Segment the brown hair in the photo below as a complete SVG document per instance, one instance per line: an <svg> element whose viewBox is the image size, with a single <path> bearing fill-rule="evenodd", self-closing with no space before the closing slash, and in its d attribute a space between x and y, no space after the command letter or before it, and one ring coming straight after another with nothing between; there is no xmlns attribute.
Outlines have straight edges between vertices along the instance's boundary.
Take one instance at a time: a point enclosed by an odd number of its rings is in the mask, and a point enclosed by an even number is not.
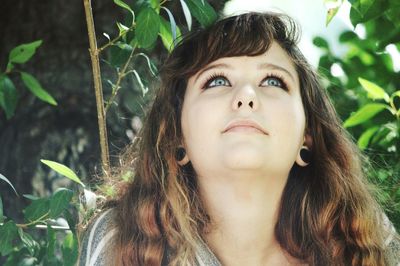
<svg viewBox="0 0 400 266"><path fill-rule="evenodd" d="M288 16L272 13L249 13L223 19L208 28L190 33L176 46L162 68L160 88L149 111L140 134L134 143L126 150L121 171L131 171L133 178L121 188L120 197L117 201L117 237L116 258L121 265L160 265L163 261L173 265L193 265L196 245L210 220L199 197L195 172L190 163L183 167L179 166L175 157L177 149L182 142L181 121L181 110L188 79L209 63L223 57L260 55L268 50L272 41L276 41L293 60L300 80L301 95L306 117L306 127L313 141L311 156L312 163L306 167L293 166L282 196L278 219L275 229L276 238L284 249L292 256L311 265L385 265L383 240L385 235L381 222L382 212L370 193L362 171L361 156L341 124L317 76L296 46L298 39L298 31L295 23Z"/></svg>

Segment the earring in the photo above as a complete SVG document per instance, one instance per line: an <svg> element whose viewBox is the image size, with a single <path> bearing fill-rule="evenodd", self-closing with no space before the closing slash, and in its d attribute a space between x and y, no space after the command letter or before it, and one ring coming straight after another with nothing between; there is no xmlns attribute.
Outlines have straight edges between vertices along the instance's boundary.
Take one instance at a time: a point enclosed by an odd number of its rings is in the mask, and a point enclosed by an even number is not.
<svg viewBox="0 0 400 266"><path fill-rule="evenodd" d="M176 157L177 163L181 166L182 166L186 165L189 161L189 159L186 153L186 150L182 147L178 147L178 149L176 151Z"/></svg>
<svg viewBox="0 0 400 266"><path fill-rule="evenodd" d="M298 165L303 167L308 165L310 163L311 159L311 152L307 146L302 146L296 160L296 162Z"/></svg>

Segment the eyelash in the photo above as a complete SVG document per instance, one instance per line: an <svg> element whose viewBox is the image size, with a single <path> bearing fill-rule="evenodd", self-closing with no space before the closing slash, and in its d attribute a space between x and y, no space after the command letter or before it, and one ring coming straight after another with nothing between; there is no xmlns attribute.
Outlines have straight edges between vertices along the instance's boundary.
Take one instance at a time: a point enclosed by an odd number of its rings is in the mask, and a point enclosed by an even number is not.
<svg viewBox="0 0 400 266"><path fill-rule="evenodd" d="M209 89L208 87L211 82L217 78L223 78L227 80L230 84L229 80L224 73L220 72L221 73L214 73L209 76L203 84L201 88L204 90ZM262 79L261 83L263 83L266 79L271 78L275 78L279 80L282 84L282 89L285 89L283 90L288 91L288 87L284 77L276 73L269 73Z"/></svg>
<svg viewBox="0 0 400 266"><path fill-rule="evenodd" d="M215 73L211 74L211 75L207 77L206 81L203 83L202 88L203 89L208 89L207 86L209 86L210 83L214 80L218 78L223 78L229 81L224 73Z"/></svg>

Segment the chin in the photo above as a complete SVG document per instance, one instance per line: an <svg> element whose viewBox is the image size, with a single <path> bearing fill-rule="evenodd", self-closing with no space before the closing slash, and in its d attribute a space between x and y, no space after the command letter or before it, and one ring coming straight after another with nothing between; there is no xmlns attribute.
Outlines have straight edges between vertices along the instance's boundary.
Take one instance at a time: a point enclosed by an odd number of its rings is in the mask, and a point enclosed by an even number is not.
<svg viewBox="0 0 400 266"><path fill-rule="evenodd" d="M265 154L261 154L257 152L251 151L244 151L242 152L234 152L228 153L223 156L223 164L227 167L234 169L258 169L266 165L266 158Z"/></svg>

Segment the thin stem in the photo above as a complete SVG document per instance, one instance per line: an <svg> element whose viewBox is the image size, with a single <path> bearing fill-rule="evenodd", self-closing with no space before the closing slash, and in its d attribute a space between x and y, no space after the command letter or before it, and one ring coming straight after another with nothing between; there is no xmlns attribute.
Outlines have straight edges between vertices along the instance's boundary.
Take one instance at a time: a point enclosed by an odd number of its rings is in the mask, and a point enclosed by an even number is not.
<svg viewBox="0 0 400 266"><path fill-rule="evenodd" d="M106 44L99 48L98 51L99 54L105 49L114 44L120 39L124 36L136 26L136 24L134 23L131 28L130 28L126 31L116 37L110 41Z"/></svg>
<svg viewBox="0 0 400 266"><path fill-rule="evenodd" d="M26 224L16 224L17 226L21 228L25 228L29 227L29 226L37 223L45 219L49 214L49 212L46 213L42 216L37 219L36 220Z"/></svg>
<svg viewBox="0 0 400 266"><path fill-rule="evenodd" d="M103 171L109 174L110 170L109 155L107 134L106 123L106 117L104 109L104 103L100 69L99 58L99 51L97 47L93 15L91 4L91 0L83 0L84 4L86 21L87 23L90 48L89 50L92 66L95 93L98 119L99 133L100 140L101 156Z"/></svg>
<svg viewBox="0 0 400 266"><path fill-rule="evenodd" d="M136 46L133 46L133 48L128 59L124 65L121 71L118 72L118 76L117 81L114 87L112 94L110 98L107 102L105 109L106 114L107 112L114 100L120 88L120 84L125 76L126 75L126 71L133 57Z"/></svg>
<svg viewBox="0 0 400 266"><path fill-rule="evenodd" d="M51 225L50 224L50 228L57 230L62 230L64 231L71 230L71 228L67 226ZM25 229L31 224L16 224L17 227L24 229ZM34 226L37 229L47 229L47 225L43 225L39 224ZM4 223L0 223L0 226L4 225Z"/></svg>

